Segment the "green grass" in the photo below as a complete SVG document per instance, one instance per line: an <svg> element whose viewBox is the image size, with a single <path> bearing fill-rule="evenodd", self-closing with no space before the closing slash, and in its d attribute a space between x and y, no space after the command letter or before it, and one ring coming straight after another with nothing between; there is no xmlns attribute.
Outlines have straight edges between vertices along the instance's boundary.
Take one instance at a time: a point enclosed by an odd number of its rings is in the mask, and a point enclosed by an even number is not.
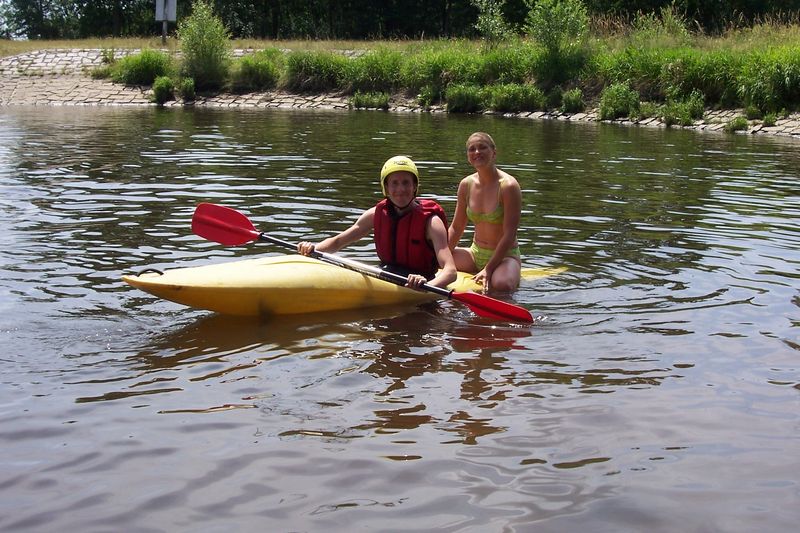
<svg viewBox="0 0 800 533"><path fill-rule="evenodd" d="M352 95L383 94L415 98L422 105L444 103L451 112L488 110L509 111L543 107L575 110L600 106L603 117L640 116L639 101L648 102L675 124L685 123L697 113L686 107L692 94L701 94L706 108L753 108L763 114L800 109L800 25L797 20L771 19L751 28L732 27L721 36L707 36L689 31L676 14L660 18L644 15L631 21L593 20L584 47L554 58L535 42L517 37L488 48L479 41L462 40L372 41L287 41L231 40L230 47L246 51L245 57L233 61L228 70L226 90L239 91L275 88L301 93L330 92ZM74 41L0 41L0 57L37 49L68 48L104 50L104 56L127 49L162 49L159 37L154 39L101 39ZM171 37L163 49L170 53L179 50L181 44ZM612 87L627 86L631 94L605 93ZM107 75L116 71L120 59L105 67ZM540 91L547 95L542 105L537 96L524 91ZM345 50L360 50L355 56L341 54ZM203 81L194 76L195 82L202 88Z"/></svg>
<svg viewBox="0 0 800 533"><path fill-rule="evenodd" d="M350 107L358 109L381 109L385 110L389 109L389 102L390 98L389 94L381 92L368 92L366 93L356 92L349 101Z"/></svg>
<svg viewBox="0 0 800 533"><path fill-rule="evenodd" d="M351 92L391 91L400 87L400 80L398 74L404 62L404 56L400 51L382 47L367 52L347 62L344 66L342 72L342 78L347 82L347 90Z"/></svg>
<svg viewBox="0 0 800 533"><path fill-rule="evenodd" d="M112 81L129 85L151 85L156 78L168 76L174 69L172 59L169 54L158 50L150 49L145 49L138 53L128 55L112 63L109 70Z"/></svg>
<svg viewBox="0 0 800 533"><path fill-rule="evenodd" d="M470 84L451 84L446 91L447 112L475 113L483 111L486 107L486 99L484 93L484 89L476 85Z"/></svg>
<svg viewBox="0 0 800 533"><path fill-rule="evenodd" d="M739 116L726 123L723 129L725 132L732 133L739 131L745 131L749 128L749 124L747 118L743 116Z"/></svg>
<svg viewBox="0 0 800 533"><path fill-rule="evenodd" d="M274 47L245 55L234 61L231 67L229 84L231 91L241 93L274 89L278 84L283 66L283 53Z"/></svg>
<svg viewBox="0 0 800 533"><path fill-rule="evenodd" d="M286 58L286 67L283 84L286 89L300 93L328 92L338 90L343 86L343 76L348 60L345 56L328 51L313 52L309 51L291 51Z"/></svg>
<svg viewBox="0 0 800 533"><path fill-rule="evenodd" d="M541 89L533 85L527 84L500 84L488 87L488 92L489 106L493 111L517 113L525 111L533 111L545 109L546 105L545 95Z"/></svg>

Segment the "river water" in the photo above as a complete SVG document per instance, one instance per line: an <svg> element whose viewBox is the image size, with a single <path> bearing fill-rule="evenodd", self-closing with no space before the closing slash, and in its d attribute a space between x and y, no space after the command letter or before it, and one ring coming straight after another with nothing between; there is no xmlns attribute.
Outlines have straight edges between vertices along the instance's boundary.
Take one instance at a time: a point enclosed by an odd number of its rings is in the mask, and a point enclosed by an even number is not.
<svg viewBox="0 0 800 533"><path fill-rule="evenodd" d="M360 112L47 108L0 109L0 445L0 528L4 531L518 531L779 532L795 530L800 515L800 149L792 139L485 117ZM454 302L258 320L228 318L162 301L122 283L122 274L284 253L265 243L227 249L191 234L190 217L199 201L225 204L245 212L259 228L287 240L320 239L344 228L380 197L376 177L385 158L410 154L422 170L422 195L436 196L452 215L457 181L468 172L463 141L475 130L492 132L499 147L499 166L519 178L525 198L520 237L525 266L565 266L566 273L526 281L510 298L540 318L530 327L487 321ZM371 261L373 246L367 240L345 250L348 257Z"/></svg>

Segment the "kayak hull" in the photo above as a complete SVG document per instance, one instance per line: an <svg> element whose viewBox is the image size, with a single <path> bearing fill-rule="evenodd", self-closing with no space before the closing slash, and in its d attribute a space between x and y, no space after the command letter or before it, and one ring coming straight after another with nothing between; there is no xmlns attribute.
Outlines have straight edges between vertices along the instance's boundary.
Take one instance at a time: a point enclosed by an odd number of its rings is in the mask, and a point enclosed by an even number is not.
<svg viewBox="0 0 800 533"><path fill-rule="evenodd" d="M158 297L194 308L209 310L228 315L254 316L281 315L354 309L386 305L412 304L436 299L434 294L410 290L391 283L300 255L267 257L195 267L172 269L162 273L154 272L123 276L123 280L133 286ZM463 277L458 290L469 290L477 286Z"/></svg>
<svg viewBox="0 0 800 533"><path fill-rule="evenodd" d="M122 278L126 283L160 298L194 308L212 311L226 315L253 316L287 315L363 308L390 305L414 304L441 298L431 293L416 291L302 255L284 255L242 260L202 266L171 269L164 272L147 271L137 275L126 275ZM458 292L479 291L481 287L471 280L471 274L459 273L459 278L448 287ZM540 275L548 275L545 268Z"/></svg>

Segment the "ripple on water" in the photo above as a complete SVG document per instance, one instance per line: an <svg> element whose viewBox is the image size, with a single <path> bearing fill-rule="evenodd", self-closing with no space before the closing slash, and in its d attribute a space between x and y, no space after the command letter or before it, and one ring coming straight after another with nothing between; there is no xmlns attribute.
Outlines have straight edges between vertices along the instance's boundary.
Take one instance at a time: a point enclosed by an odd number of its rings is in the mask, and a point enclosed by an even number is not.
<svg viewBox="0 0 800 533"><path fill-rule="evenodd" d="M797 523L796 441L797 411L798 244L795 146L747 136L700 135L689 132L506 120L492 116L452 117L404 114L179 110L8 110L0 113L0 335L2 345L0 527L4 530L70 530L252 529L267 523L273 530L468 531L694 530L787 531ZM525 281L513 295L500 295L544 318L522 327L480 320L459 303L253 320L228 319L158 300L123 284L121 274L283 252L261 244L226 248L192 235L189 223L196 203L210 201L241 209L262 230L289 240L319 240L345 228L380 197L376 173L387 156L407 152L419 162L423 195L439 198L449 215L455 207L455 185L468 171L462 141L475 129L493 132L501 166L519 179L525 200L518 234L525 267L566 266L566 273ZM350 257L371 261L375 246L367 239L347 249Z"/></svg>

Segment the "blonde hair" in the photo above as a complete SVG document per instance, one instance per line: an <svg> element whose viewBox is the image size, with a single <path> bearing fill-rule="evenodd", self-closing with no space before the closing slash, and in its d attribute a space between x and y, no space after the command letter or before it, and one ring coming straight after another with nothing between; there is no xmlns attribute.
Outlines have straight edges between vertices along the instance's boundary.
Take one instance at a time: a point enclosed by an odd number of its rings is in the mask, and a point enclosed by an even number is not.
<svg viewBox="0 0 800 533"><path fill-rule="evenodd" d="M477 138L489 145L493 150L496 150L496 146L494 141L492 137L488 133L482 132L475 132L469 136L466 142L466 147L469 147L470 141Z"/></svg>

